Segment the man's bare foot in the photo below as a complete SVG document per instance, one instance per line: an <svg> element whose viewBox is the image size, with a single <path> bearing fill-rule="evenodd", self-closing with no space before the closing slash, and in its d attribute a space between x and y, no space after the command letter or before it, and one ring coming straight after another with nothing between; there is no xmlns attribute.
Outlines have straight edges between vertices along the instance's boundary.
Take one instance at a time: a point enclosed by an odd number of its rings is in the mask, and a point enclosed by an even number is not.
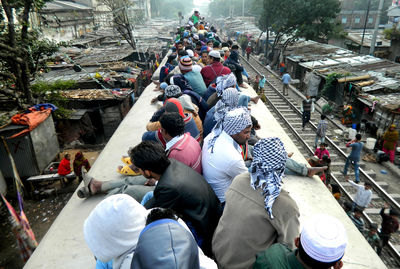
<svg viewBox="0 0 400 269"><path fill-rule="evenodd" d="M243 83L238 86L244 88L249 88Z"/></svg>
<svg viewBox="0 0 400 269"><path fill-rule="evenodd" d="M287 154L290 159L292 156L293 156L294 152L290 152Z"/></svg>
<svg viewBox="0 0 400 269"><path fill-rule="evenodd" d="M257 97L253 97L249 99L252 101L256 104L257 104L260 98L260 96L255 96Z"/></svg>
<svg viewBox="0 0 400 269"><path fill-rule="evenodd" d="M308 168L308 172L307 176L309 177L313 177L314 175L327 169L328 169L328 166L324 166L322 167L312 167Z"/></svg>
<svg viewBox="0 0 400 269"><path fill-rule="evenodd" d="M89 184L90 193L93 195L97 193L101 192L102 182L100 181L98 181L93 178Z"/></svg>

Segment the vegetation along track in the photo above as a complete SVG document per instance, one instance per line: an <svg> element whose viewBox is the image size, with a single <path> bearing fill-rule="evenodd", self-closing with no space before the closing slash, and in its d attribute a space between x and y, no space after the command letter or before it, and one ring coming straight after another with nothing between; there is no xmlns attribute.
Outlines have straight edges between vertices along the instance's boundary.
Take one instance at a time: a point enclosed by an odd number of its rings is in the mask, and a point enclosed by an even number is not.
<svg viewBox="0 0 400 269"><path fill-rule="evenodd" d="M266 105L277 120L283 123L282 126L289 130L289 134L299 147L304 156L312 156L315 149L314 145L316 126L320 118L321 109L316 108L316 112L312 114L310 123L303 132L302 128L301 113L299 107L296 103L295 99L300 103L304 96L295 89L291 87L289 91L289 96L283 96L281 79L276 73L262 65L261 63L251 56L250 61L241 56L243 65L252 78L257 74L260 75L265 75L267 81L264 88L264 92L267 98ZM329 144L329 149L332 161L331 166L331 183L337 184L341 191L343 197L352 202L355 195L355 191L345 179L341 172L344 166L346 158L348 154L344 141L339 140L333 131L342 127L332 119L328 119L328 129L325 142ZM380 210L385 202L394 208L400 211L400 204L392 197L398 197L398 195L389 194L386 190L389 185L385 182L379 182L374 180L375 172L366 170L365 164L362 160L360 163L360 178L362 182L367 182L371 183L373 190L373 198L369 208L364 209L363 217L368 227L372 222L380 224L381 220L379 214ZM385 264L390 268L400 268L400 253L396 250L400 249L400 234L393 234L388 247L383 248L381 257ZM354 172L349 174L350 178L354 178Z"/></svg>

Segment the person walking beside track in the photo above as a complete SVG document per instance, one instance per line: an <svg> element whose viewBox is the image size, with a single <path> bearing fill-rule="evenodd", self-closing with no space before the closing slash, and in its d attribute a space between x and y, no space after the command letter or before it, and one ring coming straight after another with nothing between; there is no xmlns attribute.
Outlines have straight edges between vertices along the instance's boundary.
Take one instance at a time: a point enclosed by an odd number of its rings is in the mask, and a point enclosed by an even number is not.
<svg viewBox="0 0 400 269"><path fill-rule="evenodd" d="M302 120L302 129L304 132L306 124L308 123L311 117L311 113L314 112L314 104L312 100L309 95L306 95L306 100L303 100L301 104Z"/></svg>
<svg viewBox="0 0 400 269"><path fill-rule="evenodd" d="M288 95L288 91L289 85L291 81L291 77L287 71L288 70L284 69L284 73L282 77L283 89L283 95Z"/></svg>
<svg viewBox="0 0 400 269"><path fill-rule="evenodd" d="M357 134L355 140L351 141L346 144L346 147L350 147L353 149L352 150L349 156L347 157L344 169L341 173L346 177L346 181L348 178L347 173L350 162L352 162L354 166L355 180L356 184L360 182L359 175L359 165L360 157L362 150L364 144L361 141L361 134Z"/></svg>
<svg viewBox="0 0 400 269"><path fill-rule="evenodd" d="M321 120L319 122L317 127L316 136L315 140L314 147L317 148L319 139L322 142L320 143L324 143L328 125L326 121L325 122L326 116L322 114L321 116Z"/></svg>

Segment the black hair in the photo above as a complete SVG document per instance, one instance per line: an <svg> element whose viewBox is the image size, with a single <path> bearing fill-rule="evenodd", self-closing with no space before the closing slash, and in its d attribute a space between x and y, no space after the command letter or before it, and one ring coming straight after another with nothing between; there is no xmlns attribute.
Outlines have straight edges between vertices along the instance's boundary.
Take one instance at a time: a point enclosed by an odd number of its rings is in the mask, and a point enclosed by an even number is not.
<svg viewBox="0 0 400 269"><path fill-rule="evenodd" d="M322 157L322 161L327 164L330 164L331 162L331 160L328 155L324 154Z"/></svg>
<svg viewBox="0 0 400 269"><path fill-rule="evenodd" d="M229 44L226 42L222 42L221 47L229 47Z"/></svg>
<svg viewBox="0 0 400 269"><path fill-rule="evenodd" d="M252 126L253 128L257 126L259 125L257 124L259 124L257 119L253 116L251 116Z"/></svg>
<svg viewBox="0 0 400 269"><path fill-rule="evenodd" d="M181 50L181 52L180 50L178 54L179 56L180 57L188 55L187 51L185 50Z"/></svg>
<svg viewBox="0 0 400 269"><path fill-rule="evenodd" d="M209 40L208 39L207 44L210 43L214 44L214 41L213 40Z"/></svg>
<svg viewBox="0 0 400 269"><path fill-rule="evenodd" d="M170 63L174 60L176 59L176 55L172 55L172 54L168 56L167 62Z"/></svg>
<svg viewBox="0 0 400 269"><path fill-rule="evenodd" d="M367 186L372 187L371 183L367 182L366 183L365 181L364 186Z"/></svg>
<svg viewBox="0 0 400 269"><path fill-rule="evenodd" d="M358 213L362 214L363 210L361 207L357 206L354 208L354 212L357 213Z"/></svg>
<svg viewBox="0 0 400 269"><path fill-rule="evenodd" d="M321 115L321 120L322 120L326 119L326 115L322 114Z"/></svg>
<svg viewBox="0 0 400 269"><path fill-rule="evenodd" d="M361 140L362 137L361 134L356 134L356 137L354 137L358 140Z"/></svg>
<svg viewBox="0 0 400 269"><path fill-rule="evenodd" d="M192 50L193 52L193 47L189 45L190 46L185 47L186 52L188 50Z"/></svg>
<svg viewBox="0 0 400 269"><path fill-rule="evenodd" d="M232 45L232 50L238 50L239 48L239 46L235 44L236 45Z"/></svg>
<svg viewBox="0 0 400 269"><path fill-rule="evenodd" d="M227 42L229 46L232 46L233 45L233 41L232 40L228 40Z"/></svg>
<svg viewBox="0 0 400 269"><path fill-rule="evenodd" d="M336 184L331 184L332 189L332 193L341 193L339 186Z"/></svg>
<svg viewBox="0 0 400 269"><path fill-rule="evenodd" d="M178 41L177 43L176 41L176 45L180 45L178 44L183 45L183 42L182 41Z"/></svg>
<svg viewBox="0 0 400 269"><path fill-rule="evenodd" d="M395 209L390 209L389 214L390 215L395 216L399 216L400 215L398 211Z"/></svg>
<svg viewBox="0 0 400 269"><path fill-rule="evenodd" d="M307 254L301 244L301 240L298 249L300 259L308 266L311 268L320 269L326 269L330 268L336 264L341 258L336 261L327 263L321 262L314 259Z"/></svg>
<svg viewBox="0 0 400 269"><path fill-rule="evenodd" d="M184 134L185 128L185 124L183 119L179 113L175 112L167 112L169 113L164 113L161 117L159 121L161 125L161 126L171 137L175 137Z"/></svg>
<svg viewBox="0 0 400 269"><path fill-rule="evenodd" d="M348 201L346 201L343 203L343 207L345 211L346 212L350 211L352 208L352 203Z"/></svg>
<svg viewBox="0 0 400 269"><path fill-rule="evenodd" d="M129 151L129 155L134 165L142 170L148 170L158 174L162 175L170 164L170 160L167 157L164 149L160 143L153 141L142 141L142 142Z"/></svg>
<svg viewBox="0 0 400 269"><path fill-rule="evenodd" d="M146 226L151 223L155 221L163 219L167 219L178 220L178 216L175 214L174 210L167 208L168 209L160 208L155 208L151 210L146 219Z"/></svg>
<svg viewBox="0 0 400 269"><path fill-rule="evenodd" d="M198 44L198 46L202 46L202 42L201 41L197 41L196 43L196 47Z"/></svg>

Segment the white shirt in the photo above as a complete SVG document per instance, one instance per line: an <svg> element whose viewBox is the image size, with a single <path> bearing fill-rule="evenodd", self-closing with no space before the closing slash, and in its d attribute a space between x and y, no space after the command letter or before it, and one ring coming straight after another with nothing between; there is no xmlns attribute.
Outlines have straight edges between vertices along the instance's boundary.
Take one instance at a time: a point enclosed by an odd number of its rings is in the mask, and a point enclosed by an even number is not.
<svg viewBox="0 0 400 269"><path fill-rule="evenodd" d="M233 138L223 131L215 142L213 153L208 148L210 141L214 136L213 131L205 138L202 153L202 161L203 175L204 177L210 185L221 202L225 202L225 193L236 176L243 173L248 172L241 154L242 151L240 147L233 139Z"/></svg>
<svg viewBox="0 0 400 269"><path fill-rule="evenodd" d="M355 197L354 201L358 206L363 207L367 207L371 200L372 196L372 191L370 190L366 190L364 186L362 185L357 184L352 181L349 181L349 182L353 187L357 189L356 197Z"/></svg>

